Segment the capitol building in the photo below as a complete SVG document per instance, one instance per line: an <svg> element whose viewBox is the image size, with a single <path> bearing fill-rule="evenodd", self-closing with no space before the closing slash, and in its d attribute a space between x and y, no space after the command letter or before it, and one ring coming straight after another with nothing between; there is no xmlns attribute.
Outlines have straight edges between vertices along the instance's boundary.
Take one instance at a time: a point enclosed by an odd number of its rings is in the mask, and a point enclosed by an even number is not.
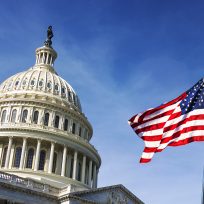
<svg viewBox="0 0 204 204"><path fill-rule="evenodd" d="M122 185L109 186L97 188L98 175L101 164L101 159L98 152L90 142L93 135L93 130L91 125L86 116L83 112L79 97L69 83L58 75L54 67L54 63L57 57L57 52L53 49L51 39L53 36L51 25L48 30L47 39L42 47L36 49L36 58L35 65L26 70L16 74L10 77L0 84L0 187L0 204L12 203L21 204L34 204L39 203L48 204L56 204L60 203L67 204L90 203L117 204L143 204L143 202Z"/></svg>

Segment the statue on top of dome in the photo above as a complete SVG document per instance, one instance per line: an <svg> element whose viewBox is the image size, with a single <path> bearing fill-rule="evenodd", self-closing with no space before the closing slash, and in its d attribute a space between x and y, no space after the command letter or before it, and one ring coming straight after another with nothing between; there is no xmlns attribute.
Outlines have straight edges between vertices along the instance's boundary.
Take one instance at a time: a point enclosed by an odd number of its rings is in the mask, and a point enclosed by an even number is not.
<svg viewBox="0 0 204 204"><path fill-rule="evenodd" d="M51 46L52 44L51 38L55 35L53 35L52 26L49 26L47 32L47 38L45 42L44 41L45 46L46 46L53 47Z"/></svg>

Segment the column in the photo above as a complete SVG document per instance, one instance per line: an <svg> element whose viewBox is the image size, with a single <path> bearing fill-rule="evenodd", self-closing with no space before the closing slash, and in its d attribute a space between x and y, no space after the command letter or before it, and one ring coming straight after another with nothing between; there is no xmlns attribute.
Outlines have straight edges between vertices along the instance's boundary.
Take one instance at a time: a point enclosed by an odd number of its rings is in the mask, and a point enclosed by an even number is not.
<svg viewBox="0 0 204 204"><path fill-rule="evenodd" d="M93 173L93 183L92 188L96 188L96 164L94 164Z"/></svg>
<svg viewBox="0 0 204 204"><path fill-rule="evenodd" d="M92 170L92 160L90 160L89 163L89 175L88 180L88 184L91 188L91 184Z"/></svg>
<svg viewBox="0 0 204 204"><path fill-rule="evenodd" d="M55 143L53 142L51 142L50 156L49 160L48 173L52 173L53 161L54 155L54 151Z"/></svg>
<svg viewBox="0 0 204 204"><path fill-rule="evenodd" d="M5 122L8 123L10 118L12 107L10 106L7 110L6 118Z"/></svg>
<svg viewBox="0 0 204 204"><path fill-rule="evenodd" d="M5 168L8 168L8 165L9 163L11 150L13 139L12 137L9 137L9 142L7 151L5 164Z"/></svg>
<svg viewBox="0 0 204 204"><path fill-rule="evenodd" d="M76 150L74 153L74 158L73 169L73 173L72 177L75 181L77 177L77 156L78 154Z"/></svg>
<svg viewBox="0 0 204 204"><path fill-rule="evenodd" d="M3 158L2 154L3 148L3 144L0 144L0 158Z"/></svg>
<svg viewBox="0 0 204 204"><path fill-rule="evenodd" d="M55 112L53 111L51 112L50 113L48 126L53 127L54 127L55 119Z"/></svg>
<svg viewBox="0 0 204 204"><path fill-rule="evenodd" d="M81 182L84 183L85 183L85 177L86 163L86 156L84 155L83 157L82 170Z"/></svg>
<svg viewBox="0 0 204 204"><path fill-rule="evenodd" d="M22 170L24 167L24 163L25 153L27 141L27 138L23 138L23 142L21 156L19 169Z"/></svg>
<svg viewBox="0 0 204 204"><path fill-rule="evenodd" d="M75 134L78 135L79 135L79 130L80 124L79 123L75 123Z"/></svg>
<svg viewBox="0 0 204 204"><path fill-rule="evenodd" d="M8 169L11 169L12 167L13 160L15 153L15 144L12 144L11 148L10 155L8 163Z"/></svg>
<svg viewBox="0 0 204 204"><path fill-rule="evenodd" d="M34 109L33 108L29 108L28 110L28 114L27 119L28 117L27 122L30 123L32 122L33 111Z"/></svg>
<svg viewBox="0 0 204 204"><path fill-rule="evenodd" d="M39 160L40 153L41 141L39 138L37 141L37 147L36 151L35 160L34 171L37 171L38 170Z"/></svg>
<svg viewBox="0 0 204 204"><path fill-rule="evenodd" d="M74 120L70 119L68 125L68 132L71 133L72 133L72 127L73 121Z"/></svg>
<svg viewBox="0 0 204 204"><path fill-rule="evenodd" d="M21 105L18 110L18 113L17 120L15 121L20 122L21 122L21 118L22 112L23 107Z"/></svg>
<svg viewBox="0 0 204 204"><path fill-rule="evenodd" d="M63 154L62 165L61 172L61 176L65 176L65 169L66 165L67 153L67 148L68 147L64 146Z"/></svg>
<svg viewBox="0 0 204 204"><path fill-rule="evenodd" d="M42 125L44 125L44 116L45 118L44 114L45 116L45 111L43 110L39 110L39 116L38 121L40 118L40 120L39 124Z"/></svg>
<svg viewBox="0 0 204 204"><path fill-rule="evenodd" d="M65 119L62 115L60 118L60 124L59 129L64 130L64 125Z"/></svg>

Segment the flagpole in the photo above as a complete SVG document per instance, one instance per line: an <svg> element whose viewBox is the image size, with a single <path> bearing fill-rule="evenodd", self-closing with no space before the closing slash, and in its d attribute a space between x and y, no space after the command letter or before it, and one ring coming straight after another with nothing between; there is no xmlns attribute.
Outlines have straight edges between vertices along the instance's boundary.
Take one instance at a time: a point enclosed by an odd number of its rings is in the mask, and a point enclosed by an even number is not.
<svg viewBox="0 0 204 204"><path fill-rule="evenodd" d="M202 183L202 191L201 200L201 204L204 204L204 167L203 165L203 170Z"/></svg>

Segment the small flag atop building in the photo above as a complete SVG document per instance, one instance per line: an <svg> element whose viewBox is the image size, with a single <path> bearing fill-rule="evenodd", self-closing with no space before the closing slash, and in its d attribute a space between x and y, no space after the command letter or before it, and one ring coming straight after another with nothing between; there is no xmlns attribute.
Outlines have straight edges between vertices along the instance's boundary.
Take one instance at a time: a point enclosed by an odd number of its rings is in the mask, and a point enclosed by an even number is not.
<svg viewBox="0 0 204 204"><path fill-rule="evenodd" d="M145 163L150 162L154 154L154 153L163 151L167 146L178 146L187 144L191 142L200 141L204 141L204 79L201 79L190 89L171 101L163 104L157 107L138 114L132 117L129 121L130 125L139 137L143 139L145 143L145 147L140 160L141 163Z"/></svg>

